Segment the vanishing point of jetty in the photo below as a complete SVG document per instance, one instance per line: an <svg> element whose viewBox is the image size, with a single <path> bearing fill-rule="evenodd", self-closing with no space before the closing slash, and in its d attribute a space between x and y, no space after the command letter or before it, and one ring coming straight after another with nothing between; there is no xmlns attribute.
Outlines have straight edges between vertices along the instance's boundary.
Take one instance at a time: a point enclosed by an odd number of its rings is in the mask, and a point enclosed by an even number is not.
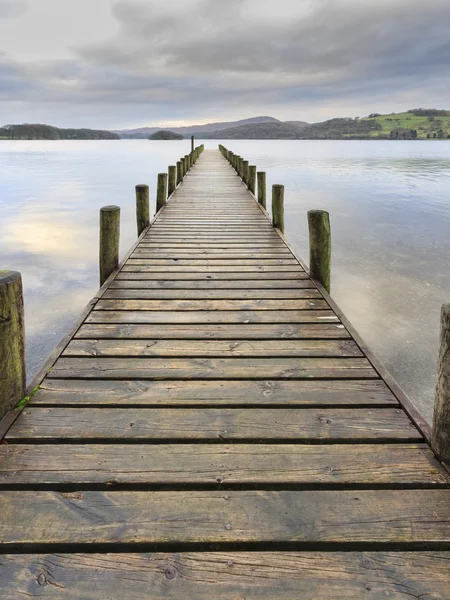
<svg viewBox="0 0 450 600"><path fill-rule="evenodd" d="M101 212L100 269L102 286L71 333L64 339L39 376L25 390L23 314L20 274L0 271L0 409L4 415L0 428L0 593L2 600L33 598L75 600L393 600L450 598L450 474L444 463L450 463L450 307L444 306L434 425L429 428L385 370L381 367L329 296L331 240L329 214L318 210L308 212L311 248L308 271L284 239L284 186L272 186L272 216L266 214L266 175L229 150L205 151L200 145L158 177L155 218L150 220L148 186L136 187L138 241L120 266L118 262L120 208L106 206Z"/></svg>

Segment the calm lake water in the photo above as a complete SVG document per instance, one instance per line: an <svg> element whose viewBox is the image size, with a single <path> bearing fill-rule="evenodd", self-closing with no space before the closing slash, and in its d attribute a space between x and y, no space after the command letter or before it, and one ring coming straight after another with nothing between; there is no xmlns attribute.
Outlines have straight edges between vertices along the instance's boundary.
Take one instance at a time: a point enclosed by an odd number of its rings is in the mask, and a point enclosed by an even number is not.
<svg viewBox="0 0 450 600"><path fill-rule="evenodd" d="M308 257L306 211L314 207L330 211L333 237L332 294L370 347L387 367L427 419L431 419L438 340L440 304L450 300L450 143L435 141L224 141L225 145L267 172L268 184L281 183L285 185L286 235L303 259ZM150 142L143 140L116 141L0 141L0 268L22 271L25 290L29 377L35 373L98 288L98 210L105 204L118 204L122 210L121 250L122 256L136 239L134 186L138 183L150 184L153 213L157 174L189 151L189 142ZM217 148L218 141L208 141L205 148Z"/></svg>

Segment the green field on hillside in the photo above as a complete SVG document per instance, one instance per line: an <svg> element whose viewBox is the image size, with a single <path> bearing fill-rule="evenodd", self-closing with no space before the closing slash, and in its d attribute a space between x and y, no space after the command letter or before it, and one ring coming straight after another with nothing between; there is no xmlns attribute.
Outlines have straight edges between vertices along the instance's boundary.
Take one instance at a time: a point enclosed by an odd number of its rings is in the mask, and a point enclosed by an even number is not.
<svg viewBox="0 0 450 600"><path fill-rule="evenodd" d="M400 130L412 130L417 132L417 139L423 139L428 137L440 139L448 139L450 132L450 111L426 111L428 110L421 111L420 110L393 114L381 115L370 118L360 119L366 121L374 121L380 124L381 130L371 132L371 137L390 137L391 131Z"/></svg>

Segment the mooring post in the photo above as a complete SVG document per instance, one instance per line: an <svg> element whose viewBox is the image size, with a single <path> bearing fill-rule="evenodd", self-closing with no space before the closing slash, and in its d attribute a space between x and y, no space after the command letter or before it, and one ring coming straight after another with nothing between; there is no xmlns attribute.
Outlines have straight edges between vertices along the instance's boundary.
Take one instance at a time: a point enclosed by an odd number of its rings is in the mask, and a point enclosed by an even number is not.
<svg viewBox="0 0 450 600"><path fill-rule="evenodd" d="M21 274L15 271L1 270L0 275L0 418L24 398L26 391L25 341L24 309L22 281Z"/></svg>
<svg viewBox="0 0 450 600"><path fill-rule="evenodd" d="M100 208L100 248L99 252L100 274L100 285L101 287L114 270L118 269L119 260L120 224L120 208L114 205L111 205Z"/></svg>
<svg viewBox="0 0 450 600"><path fill-rule="evenodd" d="M433 419L433 424L431 444L433 449L439 458L446 464L450 465L450 302L442 305L441 312L440 344L439 353L436 389Z"/></svg>
<svg viewBox="0 0 450 600"><path fill-rule="evenodd" d="M242 179L245 185L248 185L249 164L250 163L246 160L244 160L243 163L242 175Z"/></svg>
<svg viewBox="0 0 450 600"><path fill-rule="evenodd" d="M257 173L258 197L258 202L265 210L266 208L266 173L264 172L259 172Z"/></svg>
<svg viewBox="0 0 450 600"><path fill-rule="evenodd" d="M273 227L278 228L284 234L284 186L282 185L276 184L272 186L272 217Z"/></svg>
<svg viewBox="0 0 450 600"><path fill-rule="evenodd" d="M195 151L194 150L194 144L195 142L193 134L191 137L191 152Z"/></svg>
<svg viewBox="0 0 450 600"><path fill-rule="evenodd" d="M178 186L182 181L183 178L182 173L182 165L181 161L177 161L176 168L176 181Z"/></svg>
<svg viewBox="0 0 450 600"><path fill-rule="evenodd" d="M176 166L169 166L168 169L168 198L172 195L176 188Z"/></svg>
<svg viewBox="0 0 450 600"><path fill-rule="evenodd" d="M189 159L189 155L185 155L185 170L186 174L188 172L190 168Z"/></svg>
<svg viewBox="0 0 450 600"><path fill-rule="evenodd" d="M248 182L247 186L249 190L253 195L255 194L256 186L256 166L252 165L250 165L248 169Z"/></svg>
<svg viewBox="0 0 450 600"><path fill-rule="evenodd" d="M140 184L135 186L136 196L136 208L137 230L138 238L144 230L149 226L150 222L149 192L149 186L144 184Z"/></svg>
<svg viewBox="0 0 450 600"><path fill-rule="evenodd" d="M166 204L167 192L167 181L168 177L167 173L159 173L158 176L157 190L156 213Z"/></svg>
<svg viewBox="0 0 450 600"><path fill-rule="evenodd" d="M307 212L308 218L310 249L310 276L319 282L330 294L330 276L331 254L331 237L329 213L322 210L311 210Z"/></svg>

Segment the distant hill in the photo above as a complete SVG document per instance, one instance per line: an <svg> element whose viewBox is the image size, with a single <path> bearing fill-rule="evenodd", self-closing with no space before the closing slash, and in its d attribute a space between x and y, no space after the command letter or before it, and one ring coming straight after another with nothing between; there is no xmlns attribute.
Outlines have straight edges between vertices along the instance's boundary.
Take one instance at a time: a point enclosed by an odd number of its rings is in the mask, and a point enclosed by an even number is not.
<svg viewBox="0 0 450 600"><path fill-rule="evenodd" d="M39 124L18 124L16 125L6 125L0 128L0 139L44 140L94 140L121 139L118 135L108 131L85 129L62 129L47 125Z"/></svg>
<svg viewBox="0 0 450 600"><path fill-rule="evenodd" d="M166 130L159 130L150 136L149 140L183 140L185 136L172 132L174 131Z"/></svg>
<svg viewBox="0 0 450 600"><path fill-rule="evenodd" d="M283 123L284 122L273 122L250 124L212 132L213 133L197 133L193 134L200 139L299 139L300 133L307 124L292 123Z"/></svg>
<svg viewBox="0 0 450 600"><path fill-rule="evenodd" d="M405 138L410 139L448 139L450 135L450 111L446 110L430 109L419 108L403 113L395 113L384 115L373 113L366 118L361 120L374 122L379 125L378 134L370 137L383 137L391 139Z"/></svg>
<svg viewBox="0 0 450 600"><path fill-rule="evenodd" d="M180 127L147 127L125 130L114 130L114 132L123 138L140 139L146 139L151 135L162 129L166 129L184 136L185 138L197 133L213 132L242 125L271 122L280 122L276 119L268 116L261 116L232 122L224 122L210 123L199 125Z"/></svg>
<svg viewBox="0 0 450 600"><path fill-rule="evenodd" d="M296 121L256 123L203 133L199 132L195 134L198 138L217 139L338 139L450 139L450 111L431 109L414 109L404 113L384 115L374 113L364 118L335 118L322 122L310 124Z"/></svg>

